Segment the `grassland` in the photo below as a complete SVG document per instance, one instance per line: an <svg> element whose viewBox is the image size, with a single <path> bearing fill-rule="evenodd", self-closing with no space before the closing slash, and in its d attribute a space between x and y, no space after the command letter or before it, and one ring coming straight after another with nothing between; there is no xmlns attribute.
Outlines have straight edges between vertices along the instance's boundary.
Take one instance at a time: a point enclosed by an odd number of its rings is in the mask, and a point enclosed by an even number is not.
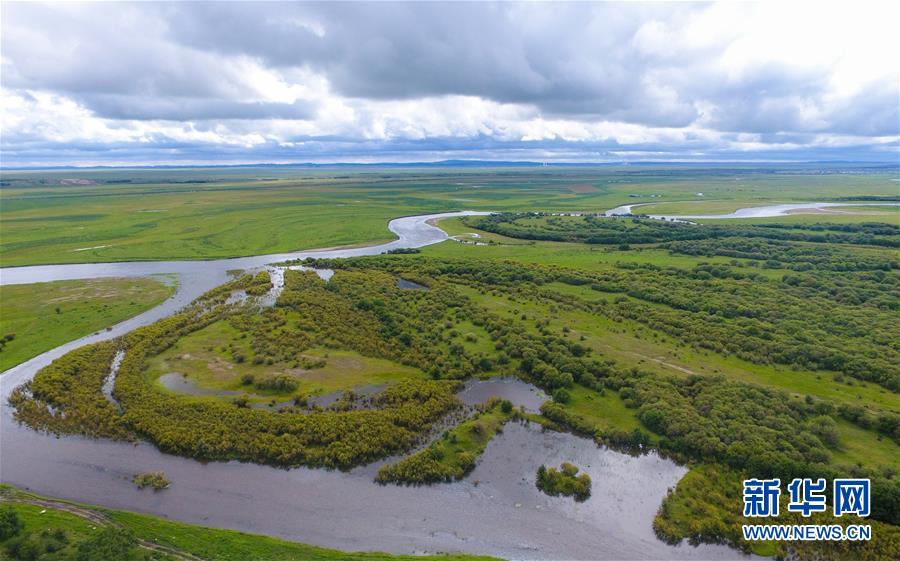
<svg viewBox="0 0 900 561"><path fill-rule="evenodd" d="M0 226L0 262L3 266L54 263L226 257L380 241L392 238L385 225L389 219L401 215L462 209L497 210L602 211L625 203L697 201L707 204L744 205L864 195L897 196L891 170L875 170L862 174L827 173L790 165L776 173L751 166L739 168L586 168L338 169L309 170L281 168L146 170L75 170L32 172L3 171L0 194L3 216Z"/></svg>
<svg viewBox="0 0 900 561"><path fill-rule="evenodd" d="M883 469L894 470L898 469L898 456L900 452L896 443L882 436L860 428L844 420L839 420L837 424L840 445L839 449L833 454L836 461L858 466L865 465L876 466Z"/></svg>
<svg viewBox="0 0 900 561"><path fill-rule="evenodd" d="M227 530L207 528L134 513L105 509L46 499L3 485L0 489L3 499L0 504L11 506L25 525L24 532L33 532L62 530L69 537L70 547L53 558L62 561L76 558L70 555L77 545L98 532L98 527L113 526L127 529L139 540L144 548L157 546L147 558L162 560L185 559L188 554L209 561L327 561L333 560L350 561L487 561L493 558L462 555L409 556L380 553L354 553L322 548L274 538Z"/></svg>
<svg viewBox="0 0 900 561"><path fill-rule="evenodd" d="M600 394L580 386L577 386L568 391L571 400L562 406L583 421L594 427L595 432L599 431L603 432L614 429L630 432L638 428L647 430L636 417L634 409L627 408L617 393L607 392ZM651 434L651 442L655 439Z"/></svg>
<svg viewBox="0 0 900 561"><path fill-rule="evenodd" d="M103 279L79 281L65 281L0 287L0 336L14 334L15 338L7 342L0 353L0 373L30 358L64 343L120 322L160 303L174 293L174 286L151 278L130 279Z"/></svg>
<svg viewBox="0 0 900 561"><path fill-rule="evenodd" d="M316 368L305 368L293 361L272 364L237 361L227 349L234 348L245 356L252 356L249 340L225 320L220 320L179 340L175 345L151 360L147 372L149 379L156 380L167 374L178 373L207 396L197 399L231 400L236 393L246 394L248 401L258 403L289 400L296 396L312 397L333 392L357 389L364 386L392 384L402 380L426 378L420 370L385 359L365 356L352 350L316 347L302 351L302 356L318 363ZM260 379L285 374L297 382L297 388L287 391L255 388L244 381L246 376Z"/></svg>

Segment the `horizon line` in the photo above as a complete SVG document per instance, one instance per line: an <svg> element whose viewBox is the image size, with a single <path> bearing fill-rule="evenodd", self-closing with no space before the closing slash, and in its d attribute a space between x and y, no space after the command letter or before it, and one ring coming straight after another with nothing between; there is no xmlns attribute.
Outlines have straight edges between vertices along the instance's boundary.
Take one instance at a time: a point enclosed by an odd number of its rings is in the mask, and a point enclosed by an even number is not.
<svg viewBox="0 0 900 561"><path fill-rule="evenodd" d="M892 166L900 170L900 161L882 160L747 160L740 159L730 160L643 160L566 162L556 161L521 160L448 159L444 160L399 162L395 161L373 162L275 162L160 164L141 163L116 165L117 164L99 164L81 165L75 164L53 165L35 165L7 166L0 164L0 172L11 171L100 170L129 169L133 170L146 169L238 168L289 168L293 167L308 168L349 167L547 167L595 167L673 165L844 165L856 165L878 167Z"/></svg>

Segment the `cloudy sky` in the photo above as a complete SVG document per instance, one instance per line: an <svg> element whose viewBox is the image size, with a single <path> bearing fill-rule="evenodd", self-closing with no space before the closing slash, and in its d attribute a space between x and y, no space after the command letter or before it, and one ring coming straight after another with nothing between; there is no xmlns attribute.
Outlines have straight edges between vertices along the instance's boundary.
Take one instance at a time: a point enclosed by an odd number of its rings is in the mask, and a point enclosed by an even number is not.
<svg viewBox="0 0 900 561"><path fill-rule="evenodd" d="M573 3L148 3L39 4L3 2L0 36L0 146L3 166L204 163L427 161L446 159L484 159L600 162L626 160L854 160L898 162L900 151L900 2L848 2L704 4Z"/></svg>

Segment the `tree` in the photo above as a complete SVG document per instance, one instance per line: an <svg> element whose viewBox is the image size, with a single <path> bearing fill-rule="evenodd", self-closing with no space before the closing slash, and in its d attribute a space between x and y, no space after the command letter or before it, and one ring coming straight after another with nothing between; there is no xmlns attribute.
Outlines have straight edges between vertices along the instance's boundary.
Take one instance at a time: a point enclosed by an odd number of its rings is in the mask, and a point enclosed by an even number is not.
<svg viewBox="0 0 900 561"><path fill-rule="evenodd" d="M542 464L537 470L536 481L538 487L541 488L546 484L547 470L546 466Z"/></svg>

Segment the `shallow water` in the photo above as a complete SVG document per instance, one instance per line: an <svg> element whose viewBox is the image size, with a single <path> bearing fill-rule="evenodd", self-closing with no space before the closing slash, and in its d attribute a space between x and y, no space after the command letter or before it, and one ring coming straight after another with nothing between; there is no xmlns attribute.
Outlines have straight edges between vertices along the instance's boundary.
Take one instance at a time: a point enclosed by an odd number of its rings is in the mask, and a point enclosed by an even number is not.
<svg viewBox="0 0 900 561"><path fill-rule="evenodd" d="M196 383L193 379L186 377L182 373L176 372L171 372L161 376L157 379L158 383L170 391L187 395L214 396L223 397L240 395L243 392L200 387Z"/></svg>
<svg viewBox="0 0 900 561"><path fill-rule="evenodd" d="M393 552L460 551L497 555L513 559L742 559L744 555L723 546L671 547L653 537L651 520L664 494L687 470L654 454L637 458L597 447L592 441L565 434L543 432L534 425L510 424L490 444L473 473L462 482L424 487L381 486L373 483L375 464L344 472L298 468L288 470L236 462L203 463L161 453L155 446L40 434L14 422L7 400L9 392L57 357L83 345L115 337L172 314L208 290L229 280L229 269L261 270L266 264L311 256L340 257L375 254L399 247L419 247L447 239L446 233L425 223L444 214L396 219L389 224L399 240L374 247L286 254L211 261L146 262L25 267L0 270L1 284L17 284L68 279L176 274L180 282L176 294L161 305L102 332L66 344L7 371L0 380L0 480L50 496L163 516L188 522L279 536L309 543L348 550L377 550ZM533 478L539 464L556 465L571 460L590 474L594 481L593 497L583 503L543 495L534 486ZM517 380L469 381L460 398L476 403L496 394L534 411L546 397ZM159 493L138 490L130 481L136 472L165 471L173 486Z"/></svg>
<svg viewBox="0 0 900 561"><path fill-rule="evenodd" d="M517 407L524 407L527 412L535 413L539 411L541 404L549 398L546 393L534 386L513 378L493 378L486 380L471 380L466 383L464 389L457 394L461 401L468 405L475 405L484 402L493 397L510 400Z"/></svg>
<svg viewBox="0 0 900 561"><path fill-rule="evenodd" d="M102 393L106 399L108 401L114 405L119 411L121 413L122 409L118 401L112 396L116 378L125 354L123 350L119 349L116 353L110 365L110 372L107 377L102 386Z"/></svg>
<svg viewBox="0 0 900 561"><path fill-rule="evenodd" d="M320 395L308 398L308 402L309 406L315 406L326 407L338 401L345 395L345 391L341 390L327 393ZM368 385L357 386L352 389L353 393L359 398L363 398L375 395L386 388L388 384L366 384Z"/></svg>
<svg viewBox="0 0 900 561"><path fill-rule="evenodd" d="M328 282L333 275L334 275L334 271L331 269L319 269L300 265L296 265L287 267L287 268L291 270L312 271L316 273L322 280Z"/></svg>
<svg viewBox="0 0 900 561"><path fill-rule="evenodd" d="M428 287L405 279L399 278L397 283L398 288L409 290L428 290Z"/></svg>

